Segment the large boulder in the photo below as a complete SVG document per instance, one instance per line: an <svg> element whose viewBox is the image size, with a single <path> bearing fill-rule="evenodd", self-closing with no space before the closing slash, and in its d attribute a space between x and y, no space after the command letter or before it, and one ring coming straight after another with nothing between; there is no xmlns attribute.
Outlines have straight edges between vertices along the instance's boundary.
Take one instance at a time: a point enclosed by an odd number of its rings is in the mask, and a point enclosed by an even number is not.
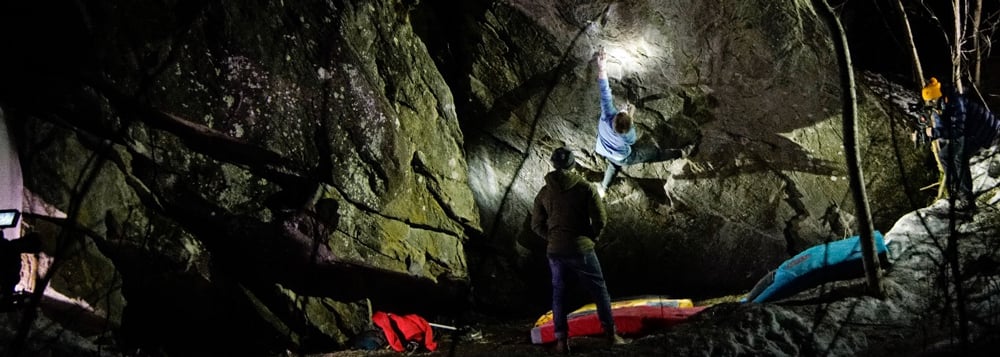
<svg viewBox="0 0 1000 357"><path fill-rule="evenodd" d="M186 355L220 352L283 350L287 345L306 351L345 346L350 337L368 327L368 309L437 312L462 308L469 284L468 267L463 247L470 233L480 232L478 211L468 184L463 142L449 89L407 21L409 2L265 2L252 6L230 3L147 2L117 2L59 7L26 6L4 28L21 26L44 29L5 49L21 57L3 59L3 102L8 104L24 164L26 186L69 215L55 222L48 251L60 264L53 269L53 287L103 308L125 342Z"/></svg>
<svg viewBox="0 0 1000 357"><path fill-rule="evenodd" d="M470 181L486 232L470 255L477 292L492 299L481 303L504 311L534 313L548 305L548 280L543 241L528 229L532 201L549 169L548 153L565 144L578 151L579 168L592 183L600 182L607 162L593 151L599 106L592 55L601 47L609 53L608 71L616 102L635 104L640 144L676 149L694 143L695 154L684 159L628 166L614 181L605 200L611 219L604 240L613 242L597 248L613 295L662 294L693 297L730 293L750 287L761 276L789 256L816 243L843 236L850 227L836 227L828 222L849 222L855 207L849 191L843 148L839 83L830 38L808 2L737 1L725 2L684 1L678 2L635 1L606 4L516 0L456 6L432 0L418 27L455 94L466 145ZM911 209L900 172L918 173L907 182L928 183L918 152L905 142L904 113L861 86L860 145L876 228L887 229L898 215Z"/></svg>
<svg viewBox="0 0 1000 357"><path fill-rule="evenodd" d="M27 188L66 213L66 219L29 217L33 228L46 234L46 254L55 257L51 286L98 309L122 344L186 355L295 350L306 352L342 347L368 324L369 309L446 314L479 309L532 314L548 306L549 288L543 241L528 229L531 203L549 167L550 150L565 144L577 149L581 169L590 181L598 182L607 163L593 151L598 109L592 54L601 46L609 52L611 85L618 103L635 103L640 143L673 149L692 144L697 148L690 158L627 167L615 181L605 201L611 218L600 255L614 295L658 293L694 297L745 290L786 257L817 242L847 234L853 209L842 150L839 87L827 35L807 1L621 2L403 0L296 2L273 0L250 5L223 2L155 1L2 7L5 51L18 56L0 56L0 101L17 142ZM861 149L877 228L886 229L903 212L929 177L899 175L921 171L921 152L900 143L902 112L879 91L861 88Z"/></svg>

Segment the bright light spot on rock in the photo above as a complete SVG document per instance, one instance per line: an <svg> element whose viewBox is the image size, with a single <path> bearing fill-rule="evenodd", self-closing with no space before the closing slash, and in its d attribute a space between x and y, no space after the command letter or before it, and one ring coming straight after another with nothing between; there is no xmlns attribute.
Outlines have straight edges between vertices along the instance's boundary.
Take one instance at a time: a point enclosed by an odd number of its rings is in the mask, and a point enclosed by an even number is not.
<svg viewBox="0 0 1000 357"><path fill-rule="evenodd" d="M494 170L494 165L491 165L491 159L484 149L479 149L480 153L472 154L476 157L470 161L468 165L469 171L468 178L469 184L473 191L481 194L483 198L489 201L499 200L501 197L501 191L498 182L500 182L497 174Z"/></svg>
<svg viewBox="0 0 1000 357"><path fill-rule="evenodd" d="M450 158L447 163L448 167L452 170L448 170L448 177L454 180L458 180L461 178L459 172L456 168L458 167L458 161L454 158Z"/></svg>
<svg viewBox="0 0 1000 357"><path fill-rule="evenodd" d="M640 74L646 72L646 62L659 55L660 50L655 47L642 38L609 45L604 47L608 56L608 63L612 65L617 64L621 67L621 72L634 72Z"/></svg>

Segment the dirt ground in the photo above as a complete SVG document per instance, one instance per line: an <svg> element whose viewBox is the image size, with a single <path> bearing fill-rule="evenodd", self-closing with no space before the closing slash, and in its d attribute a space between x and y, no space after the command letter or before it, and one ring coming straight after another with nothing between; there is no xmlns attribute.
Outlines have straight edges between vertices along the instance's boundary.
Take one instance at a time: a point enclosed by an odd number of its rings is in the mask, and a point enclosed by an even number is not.
<svg viewBox="0 0 1000 357"><path fill-rule="evenodd" d="M400 353L389 349L375 351L355 350L348 350L331 353L312 355L308 357L363 357L408 355L434 357L453 356L457 357L478 356L551 356L555 355L552 345L535 345L530 342L530 329L534 323L533 319L503 321L490 319L482 321L470 328L471 332L461 336L456 340L453 332L435 329L435 337L438 343L438 349L433 352ZM575 337L570 340L572 356L614 356L618 357L663 355L667 353L656 337L669 332L669 330L655 331L643 336L630 336L632 341L628 345L610 346L603 338L593 337Z"/></svg>
<svg viewBox="0 0 1000 357"><path fill-rule="evenodd" d="M468 326L467 331L460 334L447 330L435 329L435 339L438 343L438 349L433 352L400 353L389 349L375 351L357 350L347 350L330 353L311 355L307 357L375 357L408 355L433 357L516 356L526 357L535 356L554 356L553 344L539 345L531 344L530 331L537 318L506 319L486 316L477 316L474 323ZM664 356L671 355L666 336L678 329L683 329L685 324L646 332L639 336L625 336L631 341L628 345L611 346L601 337L574 337L570 339L572 356L596 357L603 356L625 357L638 356ZM722 303L730 303L738 301L743 295L733 295L697 301L693 302L695 306L709 306Z"/></svg>

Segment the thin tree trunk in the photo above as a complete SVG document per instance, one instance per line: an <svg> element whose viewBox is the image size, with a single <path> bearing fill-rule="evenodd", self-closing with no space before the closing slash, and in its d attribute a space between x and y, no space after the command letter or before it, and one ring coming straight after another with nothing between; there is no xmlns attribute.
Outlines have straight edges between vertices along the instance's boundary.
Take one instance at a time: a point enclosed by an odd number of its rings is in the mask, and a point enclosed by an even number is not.
<svg viewBox="0 0 1000 357"><path fill-rule="evenodd" d="M949 222L950 233L948 237L945 258L950 266L952 282L955 291L957 316L959 328L959 341L963 352L967 351L969 345L968 334L969 329L966 308L966 298L964 290L960 264L960 258L954 217ZM962 50L965 37L962 32L962 20L966 18L961 10L961 0L952 0L952 6L954 22L953 67L953 77L955 88L959 94L964 93L961 80L962 66ZM948 197L953 207L956 197ZM951 153L951 155L959 155L962 153Z"/></svg>
<svg viewBox="0 0 1000 357"><path fill-rule="evenodd" d="M963 281L961 271L955 219L953 210L949 222L949 233L944 254L946 263L950 269L951 286L954 290L955 302L954 308L957 312L958 336L962 353L966 352L968 347L968 334L969 328L966 313L966 299L963 287ZM952 80L956 90L959 94L964 93L962 82L962 51L965 38L963 32L962 20L966 18L962 10L962 0L952 0L953 29L952 38ZM953 208L956 198L950 195L949 200ZM950 153L955 156L961 153Z"/></svg>
<svg viewBox="0 0 1000 357"><path fill-rule="evenodd" d="M949 213L949 233L945 250L945 258L950 269L952 285L955 292L955 308L957 312L959 341L962 355L966 355L969 347L969 323L966 308L966 296L963 288L964 282L959 264L960 262L960 256L958 246L958 234L956 224L955 212ZM948 200L954 204L955 198L950 197Z"/></svg>
<svg viewBox="0 0 1000 357"><path fill-rule="evenodd" d="M940 144L938 140L934 140L931 144L932 153L935 159L939 173L939 178L937 183L938 189L935 201L949 197L946 188L947 182L947 178L945 173L945 169L941 160L940 155Z"/></svg>
<svg viewBox="0 0 1000 357"><path fill-rule="evenodd" d="M952 5L954 24L953 28L952 59L952 82L959 93L964 93L961 79L962 57L962 43L964 42L964 38L961 24L962 16L960 4L961 0L953 0Z"/></svg>
<svg viewBox="0 0 1000 357"><path fill-rule="evenodd" d="M981 70L982 52L980 46L980 27L982 11L982 0L975 0L975 7L972 12L971 36L972 42L972 62L970 66L972 70L972 80L974 87L980 87L981 83Z"/></svg>
<svg viewBox="0 0 1000 357"><path fill-rule="evenodd" d="M922 67L913 35L910 23L904 7L901 0L896 0L894 3L899 14L905 33L904 39L905 38L910 49L910 54L913 65L914 74L921 88L926 85L925 78L922 71Z"/></svg>
<svg viewBox="0 0 1000 357"><path fill-rule="evenodd" d="M900 17L904 32L905 38L910 49L910 56L912 61L914 74L916 77L919 88L923 88L927 84L922 69L922 64L920 60L912 30L905 8L901 0L896 0L894 4ZM938 189L935 201L946 197L945 182L946 178L944 168L939 156L939 147L936 140L931 145L932 151L939 173L939 178L937 182Z"/></svg>
<svg viewBox="0 0 1000 357"><path fill-rule="evenodd" d="M820 17L826 22L831 34L838 60L842 92L843 110L843 129L845 153L849 174L851 187L856 208L862 248L863 264L867 280L868 293L879 298L885 297L881 281L881 272L877 257L870 209L866 195L858 148L857 129L856 125L857 117L857 97L852 65L846 36L840 21L825 0L811 0Z"/></svg>

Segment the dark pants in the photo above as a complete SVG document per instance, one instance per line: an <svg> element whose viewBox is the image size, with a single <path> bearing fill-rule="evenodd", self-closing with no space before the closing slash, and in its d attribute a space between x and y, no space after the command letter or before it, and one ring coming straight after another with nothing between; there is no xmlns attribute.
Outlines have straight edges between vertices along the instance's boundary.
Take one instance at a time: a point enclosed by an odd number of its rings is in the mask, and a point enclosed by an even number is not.
<svg viewBox="0 0 1000 357"><path fill-rule="evenodd" d="M969 162L971 157L975 152L975 148L967 147L965 138L961 136L953 139L939 139L940 148L939 155L939 159L942 163L945 169L946 184L949 196L957 200L970 200L974 199L972 188L972 180Z"/></svg>
<svg viewBox="0 0 1000 357"><path fill-rule="evenodd" d="M548 254L548 258L552 277L552 305L555 335L557 339L564 339L568 337L567 311L564 305L565 287L565 279L569 273L576 273L580 283L591 295L597 307L598 315L605 333L611 334L616 332L611 311L610 299L599 261L595 252L591 251L587 253L564 255Z"/></svg>
<svg viewBox="0 0 1000 357"><path fill-rule="evenodd" d="M15 287L20 282L21 260L21 253L16 240L10 241L0 236L0 296L8 296L14 293Z"/></svg>
<svg viewBox="0 0 1000 357"><path fill-rule="evenodd" d="M635 164L670 160L680 158L684 153L678 149L668 149L664 150L652 145L645 145L633 147L630 155L620 161L616 160L608 159L608 165L601 185L605 188L609 187L612 180L621 171L622 167Z"/></svg>

